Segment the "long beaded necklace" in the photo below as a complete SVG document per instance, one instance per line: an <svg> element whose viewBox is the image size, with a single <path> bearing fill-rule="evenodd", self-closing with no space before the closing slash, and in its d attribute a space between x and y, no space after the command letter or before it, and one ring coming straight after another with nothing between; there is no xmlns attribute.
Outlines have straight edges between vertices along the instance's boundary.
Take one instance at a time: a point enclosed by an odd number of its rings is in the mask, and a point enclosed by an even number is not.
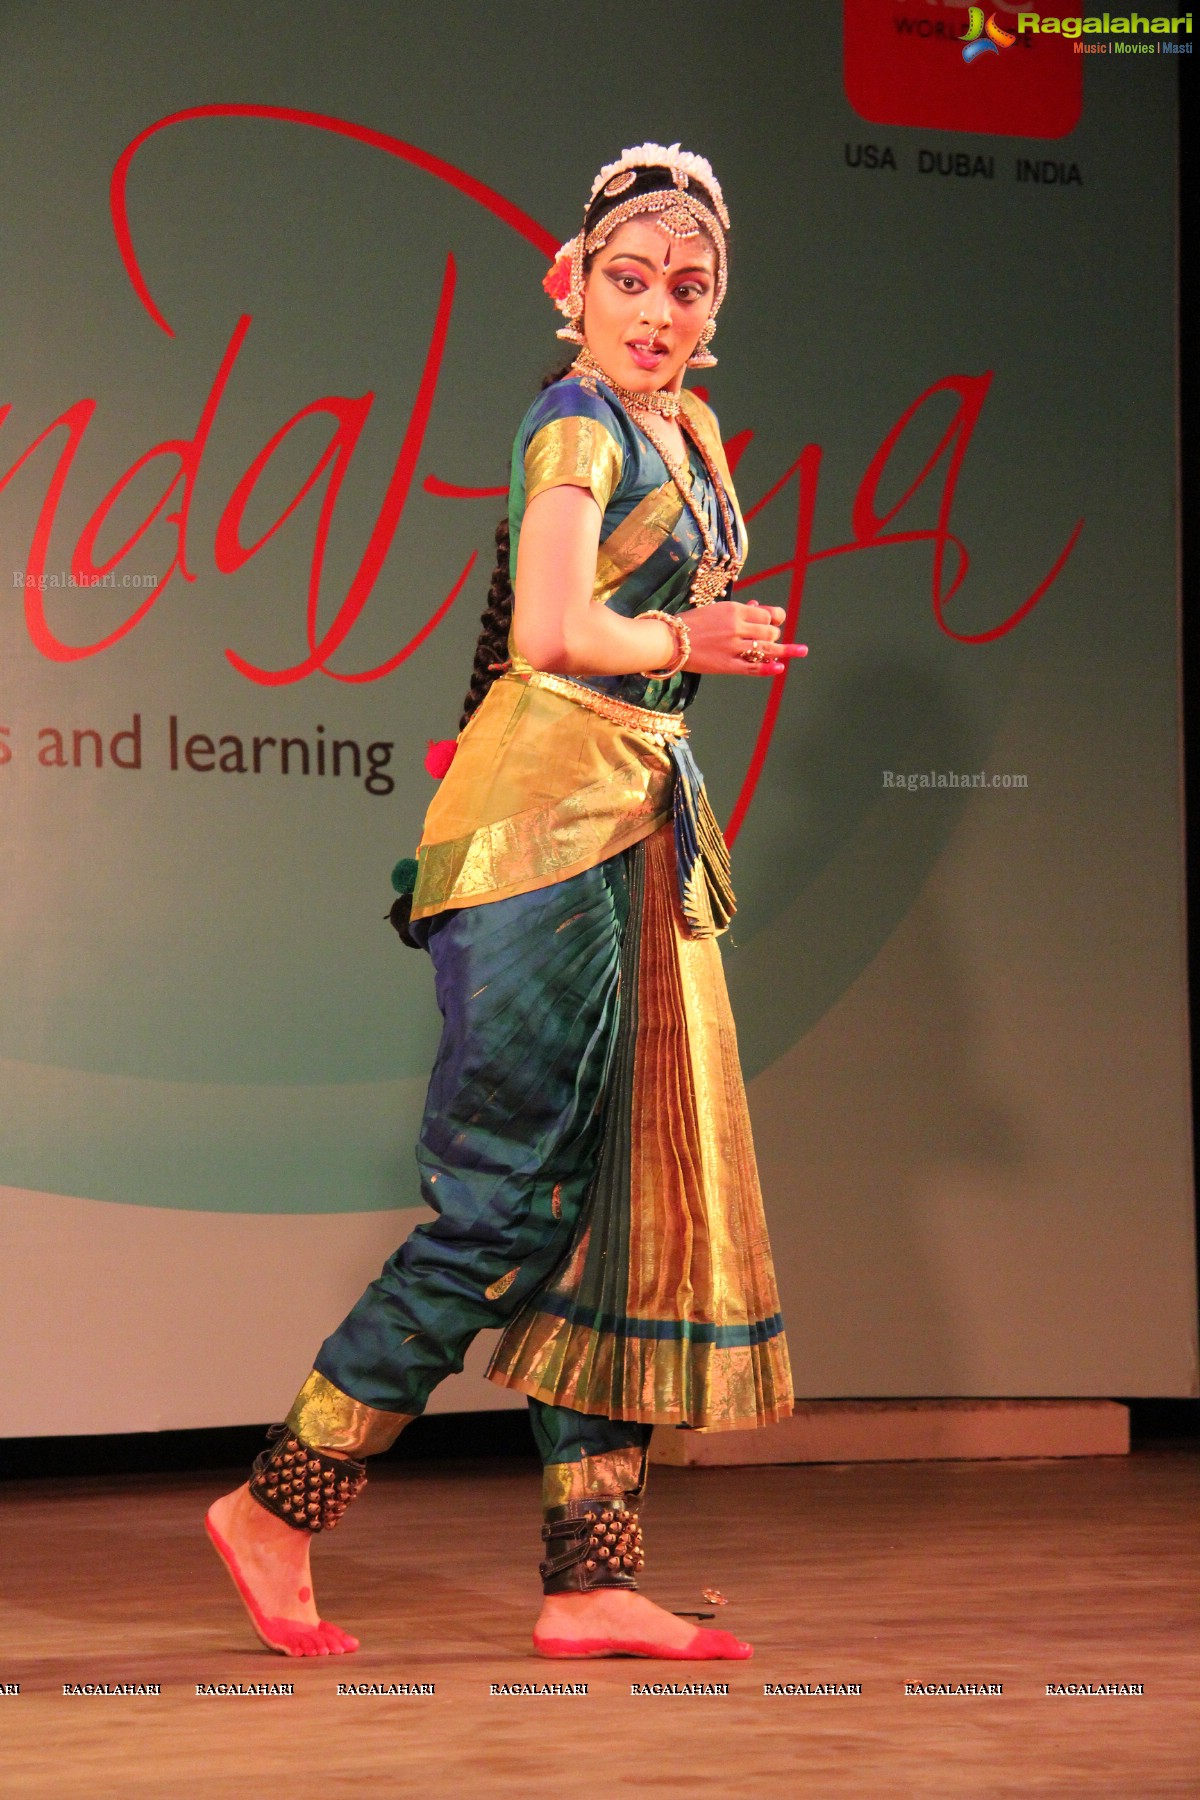
<svg viewBox="0 0 1200 1800"><path fill-rule="evenodd" d="M683 502L695 522L703 544L701 557L691 579L689 596L692 606L705 606L722 598L739 574L745 558L734 549L724 559L718 555L716 539L702 510L693 498L691 472L669 452L651 426L656 416L677 420L699 453L715 493L727 543L733 547L738 540L725 488L703 443L691 428L679 395L661 389L645 394L620 386L584 349L571 371L581 376L588 385L603 381L659 454Z"/></svg>

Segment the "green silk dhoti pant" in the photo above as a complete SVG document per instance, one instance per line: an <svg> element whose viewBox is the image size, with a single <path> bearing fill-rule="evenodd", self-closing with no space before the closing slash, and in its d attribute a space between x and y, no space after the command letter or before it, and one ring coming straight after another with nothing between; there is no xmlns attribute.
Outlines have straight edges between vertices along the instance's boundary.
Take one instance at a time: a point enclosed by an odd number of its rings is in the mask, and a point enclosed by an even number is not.
<svg viewBox="0 0 1200 1800"><path fill-rule="evenodd" d="M411 927L431 953L443 1026L417 1149L422 1196L438 1217L414 1229L321 1350L288 1422L307 1443L361 1457L383 1450L424 1406L440 1379L462 1368L467 1348L478 1330L506 1325L560 1264L577 1221L602 1140L603 1102L618 1032L621 942L629 908L629 859L631 851L537 892L475 908L447 911ZM584 1479L586 1460L614 1455L625 1486L633 1486L651 1428L638 1421L612 1420L546 1404L530 1396L531 1422L547 1471L548 1492L563 1484L552 1466L571 1465L570 1482Z"/></svg>
<svg viewBox="0 0 1200 1800"><path fill-rule="evenodd" d="M527 1393L551 1491L589 1479L588 1461L615 1456L623 1477L635 1475L653 1423L754 1425L790 1406L790 1384L748 1133L735 1108L721 1111L737 1061L731 1023L722 1061L722 1017L706 1018L718 1050L689 1040L686 1002L718 1004L701 979L707 959L672 983L677 956L720 957L713 940L690 940L680 925L669 829L564 880L485 905L447 910L410 928L431 954L443 1028L417 1148L422 1196L437 1216L414 1229L319 1352L287 1423L307 1443L361 1457L387 1448L445 1375L458 1370L479 1329L503 1328L490 1377ZM658 1143L665 1129L680 1141L677 1151ZM709 1100L702 1120L689 1117L698 1100Z"/></svg>

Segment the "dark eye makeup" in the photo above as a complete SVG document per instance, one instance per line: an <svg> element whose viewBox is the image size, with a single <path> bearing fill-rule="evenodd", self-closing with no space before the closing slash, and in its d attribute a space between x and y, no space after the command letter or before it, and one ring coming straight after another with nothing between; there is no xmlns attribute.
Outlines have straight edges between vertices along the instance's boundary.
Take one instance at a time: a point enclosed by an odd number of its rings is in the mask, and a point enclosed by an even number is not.
<svg viewBox="0 0 1200 1800"><path fill-rule="evenodd" d="M609 266L605 272L609 279L625 292L633 292L640 288L644 290L646 283L644 278L638 271L618 266ZM707 284L693 279L682 282L671 291L682 300L691 302L704 296L708 292Z"/></svg>

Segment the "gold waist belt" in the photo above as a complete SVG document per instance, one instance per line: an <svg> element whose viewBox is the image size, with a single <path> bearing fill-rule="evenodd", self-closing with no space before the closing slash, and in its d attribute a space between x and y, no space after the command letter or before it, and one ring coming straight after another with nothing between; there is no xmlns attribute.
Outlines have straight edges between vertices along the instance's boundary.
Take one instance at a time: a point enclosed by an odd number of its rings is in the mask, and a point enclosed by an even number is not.
<svg viewBox="0 0 1200 1800"><path fill-rule="evenodd" d="M660 744L688 737L689 731L682 714L657 712L596 691L565 676L545 671L509 670L502 679L518 681L553 692L597 714L614 724L643 734Z"/></svg>

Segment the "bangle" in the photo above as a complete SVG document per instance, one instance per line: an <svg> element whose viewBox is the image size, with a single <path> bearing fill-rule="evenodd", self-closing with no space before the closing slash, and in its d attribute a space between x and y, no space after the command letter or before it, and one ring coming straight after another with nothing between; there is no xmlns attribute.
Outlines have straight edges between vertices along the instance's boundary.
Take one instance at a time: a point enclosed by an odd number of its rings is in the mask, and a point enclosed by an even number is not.
<svg viewBox="0 0 1200 1800"><path fill-rule="evenodd" d="M668 626L675 640L675 654L671 661L662 668L637 672L649 679L660 679L672 676L684 668L691 654L691 640L689 628L680 617L660 611L649 611L638 615L638 619L651 619L660 620Z"/></svg>

